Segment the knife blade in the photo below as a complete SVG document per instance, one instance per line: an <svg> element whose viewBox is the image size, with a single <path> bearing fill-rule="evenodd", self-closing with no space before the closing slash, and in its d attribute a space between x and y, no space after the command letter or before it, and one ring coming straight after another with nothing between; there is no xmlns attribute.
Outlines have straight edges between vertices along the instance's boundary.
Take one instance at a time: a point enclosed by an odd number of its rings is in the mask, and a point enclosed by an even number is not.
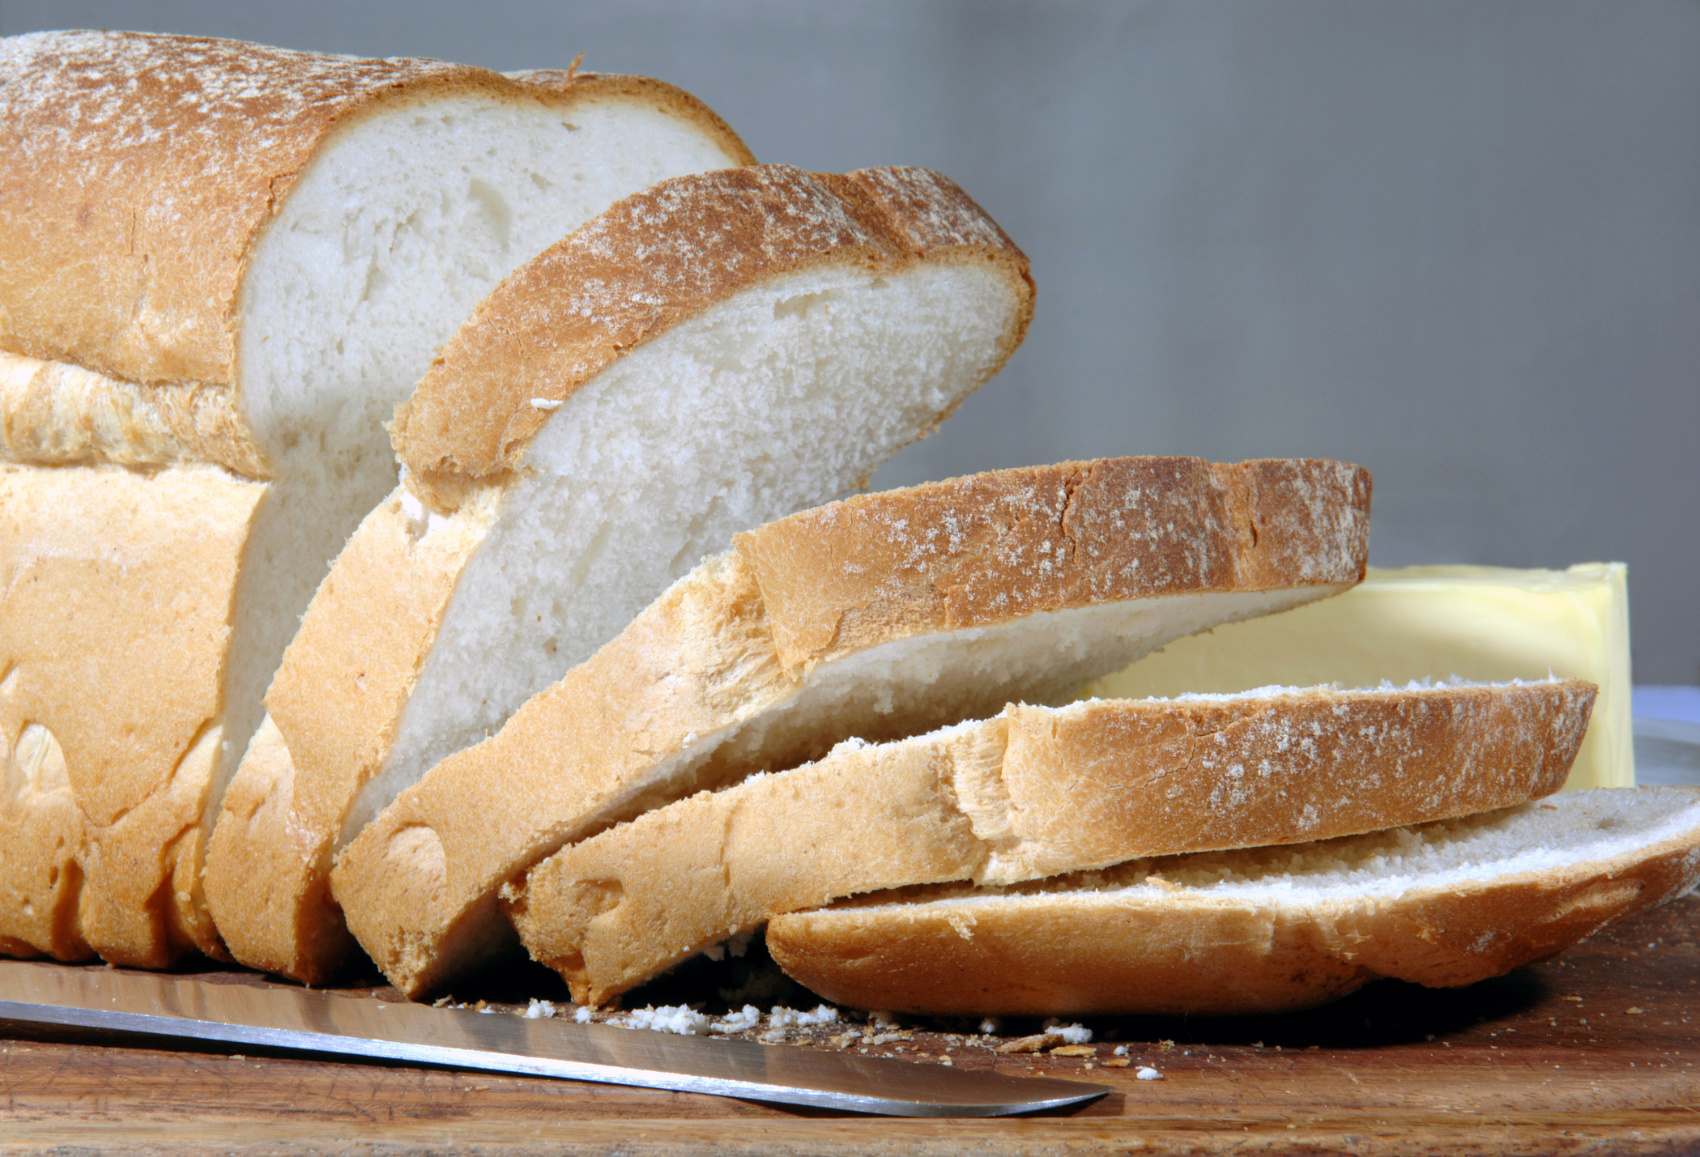
<svg viewBox="0 0 1700 1157"><path fill-rule="evenodd" d="M1106 1094L1107 1087L1049 1078L1030 1078L729 1039L717 1039L382 1001L370 995L251 982L31 961L0 960L0 1021L72 1026L113 1032L700 1093L882 1115L933 1117L1010 1115L1081 1104Z"/></svg>

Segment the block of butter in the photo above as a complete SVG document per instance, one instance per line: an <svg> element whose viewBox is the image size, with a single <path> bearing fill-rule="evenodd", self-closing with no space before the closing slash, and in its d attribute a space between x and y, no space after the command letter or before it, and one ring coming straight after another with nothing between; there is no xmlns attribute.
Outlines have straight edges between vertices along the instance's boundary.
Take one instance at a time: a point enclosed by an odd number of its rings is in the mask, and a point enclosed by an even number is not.
<svg viewBox="0 0 1700 1157"><path fill-rule="evenodd" d="M1561 572L1458 565L1369 570L1365 581L1349 592L1286 612L1229 625L1180 640L1124 670L1089 684L1082 697L1167 697L1189 692L1228 693L1269 685L1301 686L1331 683L1353 688L1455 676L1472 681L1546 678L1549 674L1590 680L1600 687L1587 734L1565 788L1634 786L1630 654L1625 564L1579 564Z"/></svg>

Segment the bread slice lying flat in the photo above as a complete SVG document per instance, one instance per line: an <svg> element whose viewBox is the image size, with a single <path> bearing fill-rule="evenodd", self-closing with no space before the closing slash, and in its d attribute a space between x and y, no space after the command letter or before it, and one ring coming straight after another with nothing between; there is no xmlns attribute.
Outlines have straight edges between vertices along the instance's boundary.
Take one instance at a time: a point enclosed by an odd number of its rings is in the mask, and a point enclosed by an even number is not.
<svg viewBox="0 0 1700 1157"><path fill-rule="evenodd" d="M207 890L220 928L239 961L307 980L322 978L349 946L326 884L333 854L433 764L493 732L531 695L592 655L674 580L736 532L851 490L901 446L930 432L961 399L998 370L1022 338L1033 308L1026 259L958 187L925 169L872 169L841 176L763 165L675 179L624 200L511 276L458 332L397 416L393 431L408 483L376 508L351 540L310 608L266 698L273 732L232 788L208 863Z"/></svg>
<svg viewBox="0 0 1700 1157"><path fill-rule="evenodd" d="M1582 791L1469 818L1303 845L1137 861L1105 871L1000 889L922 888L872 896L771 921L767 946L789 975L827 999L853 1006L929 1014L1262 1013L1312 1007L1386 976L1437 987L1468 984L1553 955L1617 919L1680 896L1700 881L1700 792L1682 787Z"/></svg>
<svg viewBox="0 0 1700 1157"><path fill-rule="evenodd" d="M0 822L0 936L11 950L162 966L190 946L220 951L200 890L200 859L225 787L262 715L261 695L328 562L360 519L396 482L384 423L470 309L509 271L622 196L672 175L750 162L739 139L693 98L659 82L619 77L509 79L481 69L420 60L354 60L193 38L95 32L34 34L0 41L0 455L27 520L0 519L1 715L29 721L31 750L59 751L68 777L48 813L15 795ZM22 750L23 732L8 731L0 748Z"/></svg>
<svg viewBox="0 0 1700 1157"><path fill-rule="evenodd" d="M600 1003L718 941L776 917L870 890L955 880L1006 883L1162 854L1302 841L1480 811L1543 796L1560 788L1586 727L1595 688L1579 681L1356 691L1268 689L1239 695L1168 700L1091 700L1056 709L1012 705L1001 716L886 745L846 743L819 762L681 801L562 850L536 867L510 896L512 917L531 956L562 973L580 1002Z"/></svg>
<svg viewBox="0 0 1700 1157"><path fill-rule="evenodd" d="M848 735L886 741L997 710L1011 699L1062 701L1083 681L1184 633L1337 593L1362 574L1367 539L1368 475L1338 462L1269 461L1222 467L1193 459L1146 457L1008 470L851 499L787 518L735 538L735 550L708 560L674 586L595 656L525 705L496 736L446 759L406 791L344 850L331 880L354 934L397 986L416 995L513 942L496 900L502 884L566 843L693 791L818 758Z"/></svg>

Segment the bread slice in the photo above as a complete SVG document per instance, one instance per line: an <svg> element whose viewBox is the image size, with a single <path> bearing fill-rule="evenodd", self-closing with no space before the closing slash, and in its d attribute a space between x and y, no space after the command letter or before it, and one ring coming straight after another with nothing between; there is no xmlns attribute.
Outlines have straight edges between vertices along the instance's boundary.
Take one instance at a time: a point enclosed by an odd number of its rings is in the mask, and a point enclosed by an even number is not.
<svg viewBox="0 0 1700 1157"><path fill-rule="evenodd" d="M846 736L885 741L998 710L1011 699L1065 700L1081 682L1186 632L1336 593L1363 573L1370 483L1365 471L1330 461L1268 461L1221 467L1193 459L1143 458L1008 470L846 500L738 535L733 551L707 560L663 595L600 652L525 705L494 737L446 759L400 796L342 852L331 881L353 932L398 988L413 994L430 990L513 941L496 896L503 883L564 844L698 789L818 758Z"/></svg>
<svg viewBox="0 0 1700 1157"><path fill-rule="evenodd" d="M1595 688L1579 681L1351 691L1266 689L1237 696L1080 702L1060 709L1011 705L1001 716L882 746L849 741L816 763L675 803L570 847L539 864L509 896L515 925L531 956L561 973L580 1002L601 1003L698 951L778 916L865 891L955 880L1007 883L1155 855L1296 842L1481 811L1539 797L1559 789L1584 732Z"/></svg>
<svg viewBox="0 0 1700 1157"><path fill-rule="evenodd" d="M512 80L484 70L424 60L360 60L182 37L93 32L30 34L0 44L0 458L13 462L8 485L60 499L86 486L60 474L93 469L102 511L127 510L100 529L75 514L62 535L54 519L0 524L8 566L0 590L37 589L0 607L13 646L0 661L67 763L69 797L87 822L74 838L0 844L0 862L51 889L17 880L0 899L0 935L17 951L97 951L116 962L162 966L189 945L219 951L200 899L200 851L247 740L262 719L262 692L329 561L364 514L395 486L396 466L383 425L459 322L510 270L621 197L669 176L752 161L738 137L690 96L658 82L617 76ZM65 661L17 615L47 600L60 617L86 607L127 607L122 630L78 633L82 662ZM211 616L188 664L211 682L163 706L145 688L177 680L177 654L132 642L180 636L184 615ZM117 836L110 801L122 799L132 829L166 787L194 800L199 836L178 825L178 795L150 835ZM201 487L206 509L230 518L206 548L169 528ZM80 935L37 937L39 929L74 925L79 894L87 915ZM119 560L147 556L147 588ZM226 501L250 481L264 484L251 500ZM207 587L212 554L223 577Z"/></svg>
<svg viewBox="0 0 1700 1157"><path fill-rule="evenodd" d="M899 447L927 433L1006 360L1024 335L1034 300L1025 257L958 187L925 169L872 169L841 176L765 165L671 180L625 200L512 275L455 336L397 417L393 433L408 481L364 521L313 602L266 699L288 765L267 756L233 785L210 857L206 886L220 928L238 960L308 981L324 977L348 946L325 887L332 856L429 767L496 730L528 697L595 653L670 583L739 530L835 497L862 482Z"/></svg>
<svg viewBox="0 0 1700 1157"><path fill-rule="evenodd" d="M1588 680L1600 688L1588 729L1565 790L1635 785L1631 714L1631 660L1626 566L1621 563L1587 563L1560 570L1454 565L1389 568L1369 567L1363 582L1345 594L1288 615L1245 621L1181 641L1085 688L1082 697L1138 698L1196 692L1229 693L1265 685L1366 684L1456 677L1473 681L1536 679L1551 675Z"/></svg>
<svg viewBox="0 0 1700 1157"><path fill-rule="evenodd" d="M1466 985L1554 955L1617 919L1681 896L1700 880L1700 793L1691 787L1587 790L1468 818L1296 846L1143 860L1105 871L999 889L921 888L864 897L819 911L780 916L767 927L768 950L792 977L827 999L853 1006L925 1014L1238 1014L1279 1012L1322 1004L1383 976L1439 987Z"/></svg>

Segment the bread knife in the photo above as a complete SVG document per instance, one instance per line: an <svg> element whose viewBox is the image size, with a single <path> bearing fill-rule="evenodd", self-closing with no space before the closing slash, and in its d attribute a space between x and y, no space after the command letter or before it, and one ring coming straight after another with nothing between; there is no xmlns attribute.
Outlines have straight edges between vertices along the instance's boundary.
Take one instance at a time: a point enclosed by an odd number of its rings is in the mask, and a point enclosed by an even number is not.
<svg viewBox="0 0 1700 1157"><path fill-rule="evenodd" d="M380 1000L367 993L307 989L228 974L177 975L34 961L0 960L0 1021L57 1025L198 1042L275 1049L691 1092L872 1114L921 1117L1001 1116L1078 1105L1106 1094L1108 1088L1079 1082L1008 1075L730 1039L700 1037Z"/></svg>

